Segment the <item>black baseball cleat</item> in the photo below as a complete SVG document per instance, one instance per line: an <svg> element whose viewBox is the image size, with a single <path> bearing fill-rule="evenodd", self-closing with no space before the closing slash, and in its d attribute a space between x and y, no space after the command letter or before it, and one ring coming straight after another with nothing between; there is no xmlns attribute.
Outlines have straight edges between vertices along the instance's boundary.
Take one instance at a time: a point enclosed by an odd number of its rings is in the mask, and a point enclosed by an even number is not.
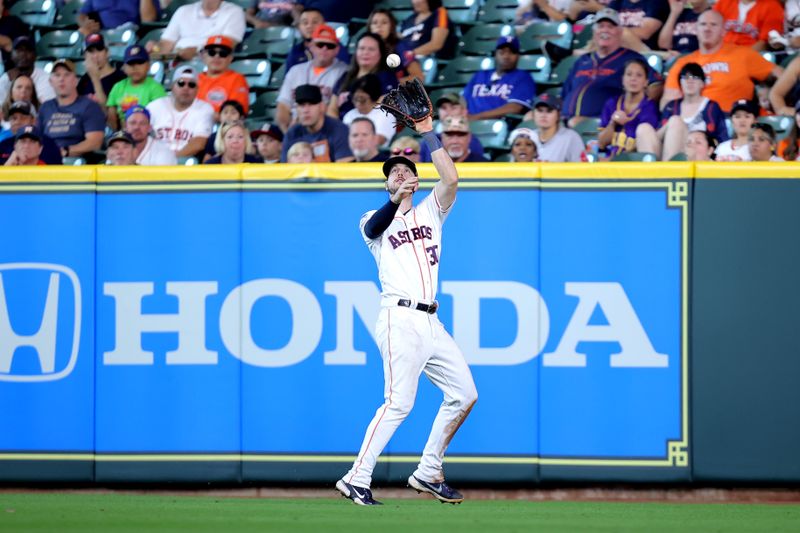
<svg viewBox="0 0 800 533"><path fill-rule="evenodd" d="M419 479L412 475L408 479L408 485L419 493L426 492L432 495L443 503L460 504L464 499L462 494L448 485L444 482L440 483L430 483Z"/></svg>
<svg viewBox="0 0 800 533"><path fill-rule="evenodd" d="M373 499L372 494L370 489L361 487L356 487L340 479L336 484L336 488L342 495L342 496L351 500L358 505L382 505L382 503Z"/></svg>

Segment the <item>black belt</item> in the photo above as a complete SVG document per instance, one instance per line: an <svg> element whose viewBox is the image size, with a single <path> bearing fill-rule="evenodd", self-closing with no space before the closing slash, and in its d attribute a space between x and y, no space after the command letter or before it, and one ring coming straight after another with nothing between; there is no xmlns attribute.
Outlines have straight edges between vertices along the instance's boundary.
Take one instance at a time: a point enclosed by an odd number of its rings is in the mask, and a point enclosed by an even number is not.
<svg viewBox="0 0 800 533"><path fill-rule="evenodd" d="M412 301L407 299L400 299L398 302L398 306L407 307L421 311L430 314L435 314L438 308L438 302L434 302L430 305L422 303L417 303L415 307L412 307Z"/></svg>

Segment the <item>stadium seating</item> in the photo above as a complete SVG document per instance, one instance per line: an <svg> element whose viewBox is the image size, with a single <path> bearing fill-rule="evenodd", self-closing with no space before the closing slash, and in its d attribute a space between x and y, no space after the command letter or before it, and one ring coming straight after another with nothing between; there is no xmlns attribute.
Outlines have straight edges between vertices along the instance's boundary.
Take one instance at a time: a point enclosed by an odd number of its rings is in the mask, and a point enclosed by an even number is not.
<svg viewBox="0 0 800 533"><path fill-rule="evenodd" d="M476 23L479 4L479 0L443 0L442 3L447 10L449 19L456 25L471 25Z"/></svg>
<svg viewBox="0 0 800 533"><path fill-rule="evenodd" d="M56 2L53 0L17 0L9 9L9 13L16 16L29 25L35 27L44 27L52 25L56 16Z"/></svg>
<svg viewBox="0 0 800 533"><path fill-rule="evenodd" d="M420 61L422 70L424 74L424 83L428 85L435 82L439 67L439 62L437 58L428 56Z"/></svg>
<svg viewBox="0 0 800 533"><path fill-rule="evenodd" d="M592 140L598 139L599 131L599 127L600 119L595 117L590 117L577 124L573 129L580 134L585 144Z"/></svg>
<svg viewBox="0 0 800 533"><path fill-rule="evenodd" d="M106 46L109 51L109 60L121 62L124 57L125 49L136 42L136 34L134 30L130 29L111 29L102 31L105 40Z"/></svg>
<svg viewBox="0 0 800 533"><path fill-rule="evenodd" d="M514 30L513 26L506 24L481 24L471 28L464 34L459 43L459 53L469 55L491 56L493 54L497 40L500 36L514 35Z"/></svg>
<svg viewBox="0 0 800 533"><path fill-rule="evenodd" d="M658 157L654 153L646 152L623 152L618 154L611 158L611 161L618 162L628 161L645 162L653 162L658 161Z"/></svg>
<svg viewBox="0 0 800 533"><path fill-rule="evenodd" d="M36 53L38 58L42 59L46 58L53 59L65 58L70 59L83 59L82 46L82 36L78 31L66 30L57 30L42 35L36 42Z"/></svg>
<svg viewBox="0 0 800 533"><path fill-rule="evenodd" d="M231 62L231 69L245 76L250 87L251 91L251 98L255 100L255 92L262 92L268 88L271 72L271 63L265 59L241 59Z"/></svg>
<svg viewBox="0 0 800 533"><path fill-rule="evenodd" d="M477 20L482 23L510 23L514 21L516 11L516 7L509 7L484 5L478 10Z"/></svg>
<svg viewBox="0 0 800 533"><path fill-rule="evenodd" d="M273 120L277 103L278 91L268 91L270 92L265 92L258 96L252 104L250 111L250 117L254 119L259 119L260 122L269 121Z"/></svg>
<svg viewBox="0 0 800 533"><path fill-rule="evenodd" d="M459 56L449 62L446 66L438 75L435 82L431 87L453 87L458 86L463 87L471 78L475 72L494 68L494 60L490 57L466 56Z"/></svg>
<svg viewBox="0 0 800 533"><path fill-rule="evenodd" d="M518 68L522 70L530 72L534 80L538 84L545 84L549 82L551 73L551 60L545 55L521 55L518 62Z"/></svg>
<svg viewBox="0 0 800 533"><path fill-rule="evenodd" d="M794 117L778 115L774 115L770 116L764 116L758 117L757 122L767 124L771 126L775 132L776 140L780 141L787 137L791 131L794 121Z"/></svg>
<svg viewBox="0 0 800 533"><path fill-rule="evenodd" d="M78 28L78 14L82 4L81 0L73 0L73 1L63 4L57 11L53 21L48 27L50 29L63 29Z"/></svg>
<svg viewBox="0 0 800 533"><path fill-rule="evenodd" d="M489 149L496 149L507 150L508 148L506 141L509 132L507 123L501 119L487 119L485 120L476 120L470 122L470 130L474 136L480 140L484 148Z"/></svg>
<svg viewBox="0 0 800 533"><path fill-rule="evenodd" d="M538 22L530 24L523 32L520 36L520 46L523 53L534 52L540 52L545 42L551 42L560 47L569 49L572 45L572 28L570 24L562 21L563 22Z"/></svg>
<svg viewBox="0 0 800 533"><path fill-rule="evenodd" d="M253 30L243 41L235 54L238 58L257 57L262 57L266 53L267 57L285 57L294 44L295 32L293 28L285 26L275 26L266 28Z"/></svg>

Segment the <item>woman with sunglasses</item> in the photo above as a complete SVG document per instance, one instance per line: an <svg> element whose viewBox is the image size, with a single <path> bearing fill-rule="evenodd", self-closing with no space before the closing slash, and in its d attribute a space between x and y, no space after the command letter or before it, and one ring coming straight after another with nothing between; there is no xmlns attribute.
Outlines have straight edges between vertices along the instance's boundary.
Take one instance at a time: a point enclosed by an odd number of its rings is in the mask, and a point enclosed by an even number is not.
<svg viewBox="0 0 800 533"><path fill-rule="evenodd" d="M369 16L366 26L368 31L378 35L383 39L387 49L387 54L396 53L401 59L401 65L395 68L395 74L399 81L407 81L414 77L424 82L424 75L420 64L416 59L413 50L405 42L400 41L397 29L397 21L390 10L383 8L376 8Z"/></svg>
<svg viewBox="0 0 800 533"><path fill-rule="evenodd" d="M391 145L390 149L392 156L402 156L416 163L420 163L420 145L417 140L410 136L404 136L395 140Z"/></svg>
<svg viewBox="0 0 800 533"><path fill-rule="evenodd" d="M388 142L393 138L396 132L396 122L393 116L387 114L375 107L381 95L381 83L377 76L369 74L356 80L352 87L352 100L354 107L343 116L342 120L348 127L357 117L367 117L374 123L380 146L388 146Z"/></svg>
<svg viewBox="0 0 800 533"><path fill-rule="evenodd" d="M374 75L379 79L381 95L386 93L397 86L397 77L387 69L385 61L387 56L386 47L380 36L372 33L365 33L358 40L355 53L351 61L350 68L340 80L333 86L333 94L330 100L327 113L331 118L342 119L346 113L354 107L352 99L355 82L366 75Z"/></svg>
<svg viewBox="0 0 800 533"><path fill-rule="evenodd" d="M243 122L239 121L222 125L219 130L215 143L215 148L218 155L206 161L205 164L230 164L253 163L263 163L262 157L250 154L253 150L250 134Z"/></svg>
<svg viewBox="0 0 800 533"><path fill-rule="evenodd" d="M708 131L716 140L718 144L729 139L724 113L716 102L701 95L706 83L705 74L700 64L690 62L684 65L679 72L679 81L683 97L667 103L661 114L661 126L658 131L659 138L663 141L662 160L669 161L677 154L684 150L689 132L699 130Z"/></svg>
<svg viewBox="0 0 800 533"><path fill-rule="evenodd" d="M455 26L449 18L441 0L411 0L414 12L401 23L400 32L401 38L405 45L412 50L415 56L435 56L441 59L451 59L455 56L457 41Z"/></svg>

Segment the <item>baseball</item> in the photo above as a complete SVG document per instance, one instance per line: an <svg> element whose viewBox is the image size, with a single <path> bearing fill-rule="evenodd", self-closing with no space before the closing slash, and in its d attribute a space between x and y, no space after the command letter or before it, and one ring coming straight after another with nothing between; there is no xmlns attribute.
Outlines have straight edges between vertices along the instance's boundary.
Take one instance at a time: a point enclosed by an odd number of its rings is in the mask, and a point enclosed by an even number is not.
<svg viewBox="0 0 800 533"><path fill-rule="evenodd" d="M387 59L386 57L386 62L389 67L394 68L398 67L400 65L401 61L399 55L393 53L393 54L388 55Z"/></svg>

